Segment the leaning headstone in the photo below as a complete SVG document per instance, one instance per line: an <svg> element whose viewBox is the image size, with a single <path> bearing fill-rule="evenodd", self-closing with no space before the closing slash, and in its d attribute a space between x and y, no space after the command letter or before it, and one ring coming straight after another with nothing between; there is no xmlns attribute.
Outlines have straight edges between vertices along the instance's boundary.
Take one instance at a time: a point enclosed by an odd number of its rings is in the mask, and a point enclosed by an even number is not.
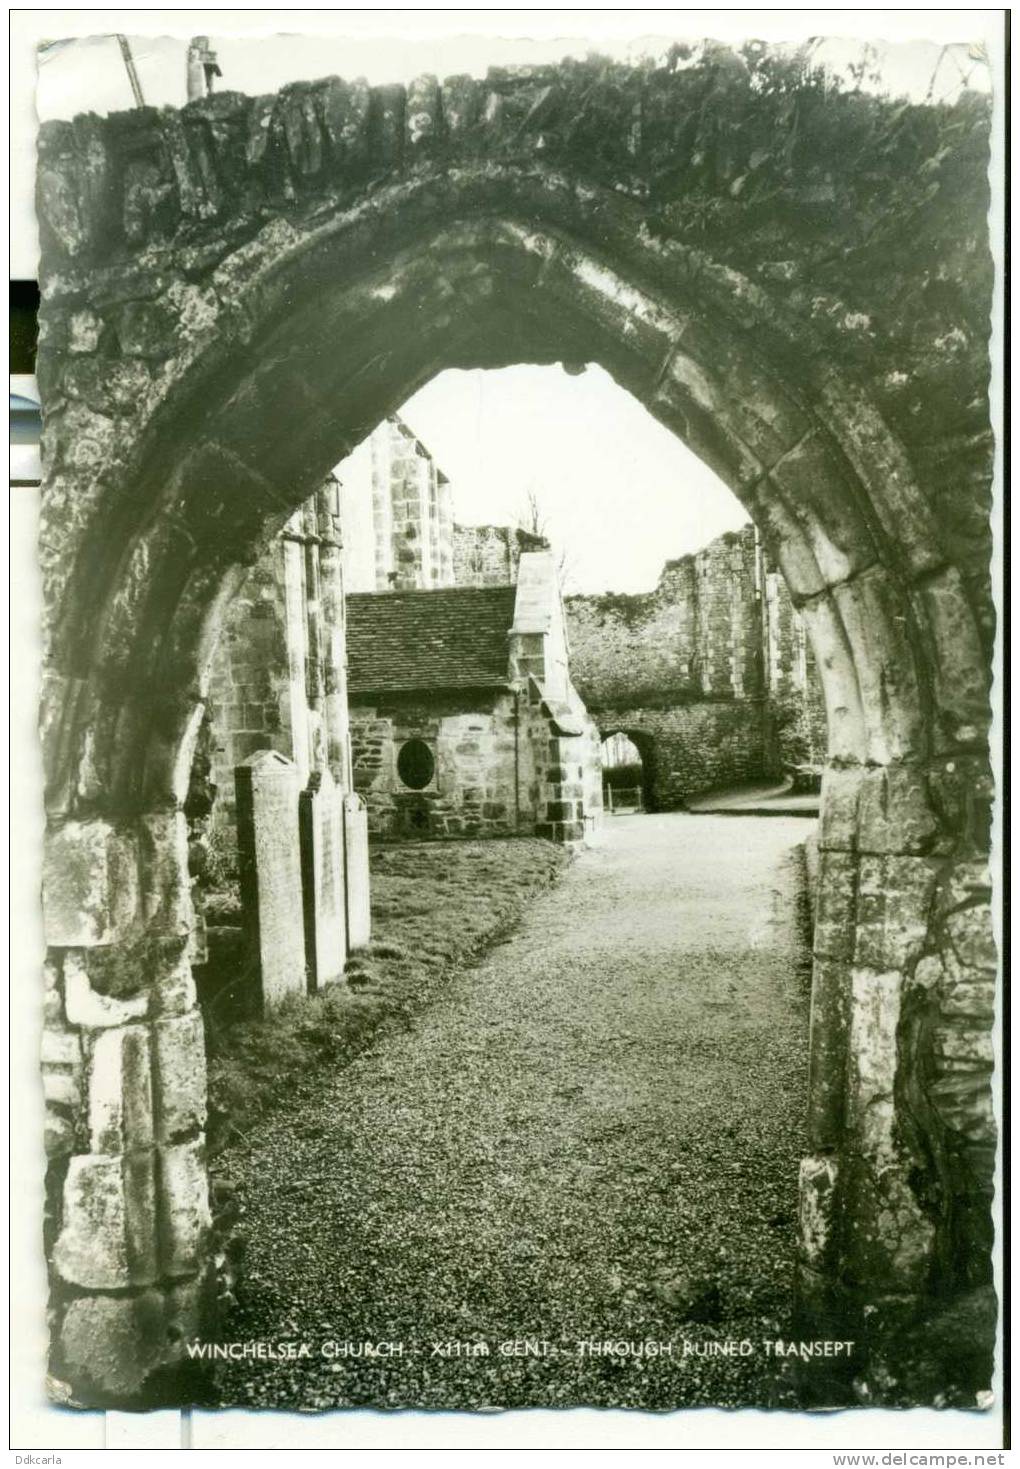
<svg viewBox="0 0 1020 1469"><path fill-rule="evenodd" d="M236 812L240 881L247 967L256 984L260 1010L271 1009L291 993L304 993L307 986L298 817L298 774L295 765L276 751L267 750L257 752L235 768Z"/></svg>
<svg viewBox="0 0 1020 1469"><path fill-rule="evenodd" d="M310 990L317 990L341 978L346 958L346 907L344 893L344 855L342 798L328 770L314 773L307 789L301 792L299 804L305 941Z"/></svg>
<svg viewBox="0 0 1020 1469"><path fill-rule="evenodd" d="M368 811L357 794L348 794L343 799L346 894L347 940L348 953L368 945L371 935L368 831Z"/></svg>

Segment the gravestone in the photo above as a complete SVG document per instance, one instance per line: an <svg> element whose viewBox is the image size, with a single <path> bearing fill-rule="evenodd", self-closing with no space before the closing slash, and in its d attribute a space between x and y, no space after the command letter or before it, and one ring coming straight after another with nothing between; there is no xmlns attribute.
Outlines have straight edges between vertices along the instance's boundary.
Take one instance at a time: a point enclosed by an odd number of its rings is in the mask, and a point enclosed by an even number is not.
<svg viewBox="0 0 1020 1469"><path fill-rule="evenodd" d="M344 853L342 797L327 769L313 774L307 788L301 792L299 801L305 944L308 972L308 988L311 993L341 978L346 958L346 905L344 893Z"/></svg>
<svg viewBox="0 0 1020 1469"><path fill-rule="evenodd" d="M240 881L247 970L256 986L259 1010L270 1010L289 994L305 992L307 982L299 837L298 774L293 763L274 750L258 751L235 768L236 814Z"/></svg>
<svg viewBox="0 0 1020 1469"><path fill-rule="evenodd" d="M368 825L367 809L359 796L352 793L343 797L343 818L346 884L347 949L349 953L368 944L371 933L369 871Z"/></svg>

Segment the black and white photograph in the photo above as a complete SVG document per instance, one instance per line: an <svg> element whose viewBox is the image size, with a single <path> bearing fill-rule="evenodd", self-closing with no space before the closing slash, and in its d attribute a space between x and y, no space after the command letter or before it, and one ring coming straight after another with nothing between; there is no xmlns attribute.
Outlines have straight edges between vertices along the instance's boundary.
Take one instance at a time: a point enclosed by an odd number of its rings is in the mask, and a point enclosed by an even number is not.
<svg viewBox="0 0 1020 1469"><path fill-rule="evenodd" d="M39 507L27 559L39 584L38 667L28 681L41 782L20 798L40 836L42 962L30 955L20 1028L41 1120L22 1145L41 1187L19 1210L46 1285L22 1325L47 1336L38 1392L69 1423L93 1414L245 1425L246 1445L285 1446L287 1413L341 1425L361 1413L471 1415L599 1408L681 1425L695 1408L797 1423L825 1410L852 1434L874 1414L934 1409L1001 1448L1001 813L1002 807L1001 72L987 40L1005 13L917 12L912 32L865 11L850 35L818 11L783 40L762 12L654 12L651 30L577 10L555 29L478 27L460 10L439 36L383 11L346 35L273 11L259 35L167 10L164 27L58 27L35 48L32 181L38 281L12 282L11 497Z"/></svg>

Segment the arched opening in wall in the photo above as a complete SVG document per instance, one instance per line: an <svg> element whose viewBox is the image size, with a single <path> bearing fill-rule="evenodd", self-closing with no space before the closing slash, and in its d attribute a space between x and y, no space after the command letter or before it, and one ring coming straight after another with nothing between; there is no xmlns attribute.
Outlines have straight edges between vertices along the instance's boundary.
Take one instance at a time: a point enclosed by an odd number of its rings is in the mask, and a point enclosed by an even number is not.
<svg viewBox="0 0 1020 1469"><path fill-rule="evenodd" d="M272 1197L262 1151L242 1141L289 1125L279 1114L279 1089L333 1055L362 1048L363 1012L413 1002L411 955L461 941L491 904L492 868L479 839L519 852L518 838L582 840L606 799L598 755L606 733L639 771L640 796L620 785L620 804L656 809L656 738L630 723L600 726L577 689L574 655L600 689L598 619L604 618L610 685L601 694L627 707L645 700L659 720L707 701L692 677L735 678L727 637L710 653L711 619L698 612L732 597L724 623L762 618L754 588L762 551L735 501L715 552L699 561L648 516L644 548L654 566L667 546L680 552L649 586L618 592L604 579L621 568L621 550L594 543L604 562L594 591L562 595L563 545L551 549L542 523L470 525L451 514L457 476L445 477L424 439L421 395L381 420L368 435L371 477L359 480L358 455L337 462L321 485L257 541L253 563L219 606L188 795L192 892L202 919L191 959L210 1050L212 1177L240 1188L257 1240L251 1267L261 1279L281 1263L263 1257L262 1220ZM807 995L792 988L786 952L770 978L771 1095L790 1094L767 1148L779 1223L762 1242L750 1213L738 1221L745 1252L767 1250L774 1285L752 1318L740 1314L738 1283L711 1253L682 1244L679 1219L670 1226L671 1248L652 1285L658 1310L671 1296L677 1271L695 1271L708 1309L746 1336L766 1309L789 1319L792 1301L797 1166L805 1144L792 1125L807 1065ZM673 963L630 972L628 946L663 926L696 932L705 871L737 907L747 898L721 855L664 829L650 847L624 854L625 870L642 891L642 906L592 887L563 902L594 903L617 988L589 1010L589 1025L609 1043L621 991L659 992L674 1025L690 1033L689 999L671 999ZM338 593L346 569L357 586L358 509L383 503L388 499L384 540L374 527L368 566L376 588ZM352 943L349 885L359 851L377 901L376 930L369 942ZM572 922L535 982L542 996L569 982L584 932ZM421 837L468 837L477 855L467 867L441 858L434 874L420 853ZM352 793L376 842L372 854L350 846L344 799L330 815L331 793ZM657 629L664 604L669 617L690 616L691 645L674 638L665 667ZM247 1334L249 1313L262 1310L260 1290L241 1286L229 1331ZM705 980L696 998L713 1031L728 1001ZM548 365L530 368L548 402L550 378L583 393L585 382ZM379 1281L360 1272L347 1309L366 1314ZM376 1164L366 1157L351 1170L350 1199L375 1186ZM573 1310L571 1286L561 1282L544 1300L551 1313ZM500 982L512 994L527 971L513 949ZM748 704L744 731L758 730L758 705L736 698L731 682L729 705ZM637 407L604 373L595 391ZM565 1162L557 1188L572 1195L582 1182ZM473 551L470 573L458 582L458 541ZM587 464L582 471L594 497L612 491ZM747 1069L742 1082L747 1113L761 1105ZM536 859L530 855L513 880L528 892ZM300 1247L300 1226L280 1244L283 1258ZM662 1136L687 1127L681 1102ZM496 1269L509 1243L507 1231L488 1264ZM539 465L546 439L538 435L529 457ZM433 1104L446 1110L456 1101L439 1088ZM711 948L716 915L705 919L704 943ZM397 1102L411 1126L418 1102ZM511 371L511 390L521 395L521 366ZM630 640L624 652L613 640L620 624ZM667 1166L657 1143L649 1167ZM314 997L304 1019L296 1002ZM408 1233L419 1226L405 1204ZM641 458L632 433L629 462ZM580 1214L570 1228L584 1240Z"/></svg>
<svg viewBox="0 0 1020 1469"><path fill-rule="evenodd" d="M333 776L344 782L344 742L316 693L331 683L321 659L340 631L345 635L350 781L376 843L369 879L384 896L402 845L438 835L464 838L583 837L600 810L660 810L656 736L629 723L602 725L586 705L577 683L622 708L647 708L663 730L681 720L688 780L702 750L754 776L760 749L763 648L752 641L766 625L764 551L742 508L720 484L722 530L702 546L696 529L678 542L652 505L671 503L655 483L639 545L656 574L620 591L621 538L604 536L604 523L624 466L600 480L591 463L581 466L597 514L575 500L573 526L604 522L594 544L600 578L562 596L573 543L552 544L537 496L524 523L464 523L454 514L458 484L423 437L428 408L421 393L376 425L363 448L333 468L334 537L349 594L323 618L320 554L325 525L322 489L268 542L227 611L214 662L247 718L264 721L249 754L234 738L233 819L239 853L233 930L217 894L208 910L205 962L194 969L212 1040L214 1176L233 1155L230 1127L248 1132L247 1115L231 1118L224 1076L235 1086L234 1020L262 1014L267 1039L288 1025L279 1001L311 989L343 1035L342 994L372 1005L389 977L387 956L407 943L384 900L373 943L355 950L344 935L336 994L300 965L321 941L321 838L309 812L298 824L298 864L282 852L288 819L326 746L334 747ZM795 1124L807 1063L807 995L790 978L802 971L785 946L765 985L772 1055L769 1094L790 1096L759 1161L779 1200L766 1250L775 1281L767 1308L787 1320L792 1310L796 1170L806 1142ZM626 853L627 868L644 890L640 928L673 925L697 933L708 954L726 914L705 903L704 875L738 912L748 900L748 884L717 841L663 829L648 849ZM675 1236L670 1268L700 1271L710 1300L738 1292L721 1263ZM441 941L444 900L454 916L476 891L474 873L448 879L429 911L427 945ZM666 984L671 967L648 979L628 971L629 922L616 915L605 933L619 984ZM549 402L551 379L582 393L586 382L547 365L509 371L513 393L529 372ZM576 961L581 930L548 960L544 984L564 982ZM731 1002L705 978L697 994L713 1034ZM265 1203L259 1164L238 1176L257 1220ZM243 683L275 669L274 694L260 712ZM597 392L648 417L606 374L591 374ZM688 481L674 498L704 518L712 506L706 484L693 496ZM750 1215L738 1223L743 1252L765 1260ZM799 907L791 890L782 944L791 944ZM744 1070L742 1082L748 1114L764 1105ZM640 436L624 434L631 471L640 460ZM613 1009L591 1006L590 1024L611 1026ZM221 724L224 705L209 688L207 717ZM377 1283L364 1276L355 1289L365 1309ZM765 857L786 884L780 843ZM743 661L733 655L734 627L746 629ZM548 437L538 434L529 451L539 467ZM351 1193L372 1185L373 1167L367 1163ZM489 369L483 378L493 394L504 374ZM461 374L456 389L477 388L477 374ZM344 850L338 888L346 883L352 855ZM241 1334L254 1299L233 1318ZM662 620L685 631L666 642ZM454 423L468 417L451 392ZM424 879L425 859L414 857L416 881ZM760 1321L739 1319L742 1338ZM672 1291L664 1266L656 1290ZM515 449L528 441L507 424ZM727 718L725 749L718 737L719 719ZM294 768L262 758L275 751ZM274 1126L272 1106L257 1125ZM686 1026L681 1001L672 1023ZM549 1309L568 1309L569 1292ZM591 898L607 902L595 881Z"/></svg>
<svg viewBox="0 0 1020 1469"><path fill-rule="evenodd" d="M604 808L607 814L645 811L655 808L651 804L654 785L653 767L654 749L651 740L637 732L618 730L604 736L601 746L601 758Z"/></svg>
<svg viewBox="0 0 1020 1469"><path fill-rule="evenodd" d="M372 839L389 841L534 835L577 841L595 836L605 808L659 809L653 737L641 731L633 781L614 771L608 797L596 719L584 699L631 706L644 700L667 722L671 705L715 711L699 670L725 680L734 732L725 757L751 776L762 759L758 637L767 625L761 594L764 557L742 507L727 488L602 370L520 365L509 369L443 373L382 421L265 546L226 609L210 667L188 801L192 881L201 932L194 965L200 1000L213 1026L263 1011L254 920L243 904L238 836L251 835L238 811L239 766L272 749L292 762L299 791L328 755L332 780L362 797ZM736 623L748 633L742 665L730 653ZM628 474L627 513L605 534ZM688 753L683 770L696 783L696 760ZM684 634L663 639L662 618ZM473 406L475 433L463 434ZM626 644L612 618L624 617ZM350 668L336 663L344 643Z"/></svg>
<svg viewBox="0 0 1020 1469"><path fill-rule="evenodd" d="M443 548L434 531L432 486L439 480L409 434L391 432L392 415L382 420L392 448L390 488L397 477L401 494L393 501L409 507L407 524L390 526L391 567L384 567L385 581L377 592L352 593L348 606L350 642L347 675L352 728L351 751L355 790L361 773L377 768L381 778L363 784L361 795L381 837L416 836L407 808L424 817L424 789L434 773L407 755L431 747L419 734L424 722L435 721L436 754L452 750L461 763L459 819L466 823L460 834L483 835L482 822L507 819L530 785L535 792L531 830L540 836L574 832L584 797L583 727L558 663L559 650L549 646L544 630L557 601L554 584L534 623L518 616L521 567L549 566L549 554L540 548L521 550L514 531L507 576L492 585L463 588L472 607L463 624L458 613L444 606L449 594L435 579L443 570ZM240 976L250 995L254 977L267 1047L277 1057L287 1054L280 1037L290 1031L284 999L302 994L309 985L305 970L311 937L318 938L316 918L306 922L305 899L310 871L314 904L323 885L316 869L314 844L310 861L303 861L302 838L308 826L292 821L312 766L308 734L303 755L292 740L311 706L316 677L310 651L309 597L294 616L295 595L284 573L273 593L286 630L289 619L298 630L297 647L277 648L282 698L289 702L291 743L285 753L271 748L272 740L258 737L256 749L234 762L235 802L241 923L237 930L246 966ZM783 1259L782 1288L769 1294L769 1308L788 1320L791 1303L793 1256L793 1217L798 1159L807 1144L791 1125L790 1110L785 1109L766 1167L775 1174L776 1215L786 1221L767 1238L770 1257ZM782 1034L784 1045L769 1075L770 1096L788 1086L791 1098L802 1094L806 1063L806 996L788 993L785 1017L770 1009L773 1032ZM736 1284L716 1260L682 1245L674 1230L669 1265L654 1280L655 1289L667 1294L674 1288L669 1270L692 1269L706 1281L703 1294L720 1301L724 1287L737 1300ZM670 913L687 898L694 874L690 864L676 872L640 855L636 861L646 899ZM289 519L280 530L274 524L268 555L288 554L301 569L297 588L307 574L305 552L320 530L316 524L302 525L293 540L287 540ZM342 989L371 1004L378 993L372 978L375 960L371 951L340 966L346 974ZM238 424L238 413L252 391L258 393L259 375L248 372L229 399L221 432L244 435L256 426ZM233 1061L235 1050L229 1034L221 1050L218 1045L212 1057L213 1103L222 1113L228 1110L222 1085L224 1056ZM262 1218L265 1169L257 1163L254 1175L243 1174L247 1210ZM710 573L696 562L675 574L689 576L694 589L690 604L705 607ZM724 641L718 668L704 655L694 676L706 679L710 693L719 693L728 646ZM621 661L628 676L638 658L640 614L625 600L624 623L630 618L631 648ZM363 1273L352 1288L364 1314L379 1283ZM258 1290L243 1300L231 1331L246 1333L247 1312L260 1310ZM480 670L475 665L478 632L485 630L484 648L498 654L498 666ZM511 680L506 643L515 641L520 694L502 691ZM371 1187L375 1173L366 1159L350 1182L352 1196L363 1187ZM618 984L629 985L624 948L614 949ZM715 867L715 887L729 892L732 864ZM491 740L487 730L468 727L499 718L501 707L507 719ZM444 613L439 633L420 619L439 605ZM624 943L628 928L615 916L610 929L616 946ZM754 1221L741 1218L738 1234L746 1254ZM752 1333L752 1324L741 1317L738 1309L732 1328L740 1338ZM723 546L724 561L742 556L740 538ZM663 685L653 681L645 688L649 702L663 701ZM246 590L256 581L267 550L260 549L258 563L247 573ZM221 1131L213 1133L216 1156L231 1150ZM744 1111L753 1116L765 1099L747 1094ZM229 1006L235 996L230 986L218 991L215 1000ZM700 991L697 1000L727 1005L724 996ZM259 1122L273 1136L274 1112L270 1107ZM571 945L559 959L566 975L574 954ZM464 700L454 699L446 679L467 692ZM496 782L497 774L514 782L513 792L504 791ZM553 1296L546 1305L554 1314L567 1306ZM610 1022L589 1006L589 1023ZM731 718L737 701L726 697L722 704ZM250 695L240 700L246 720L250 718ZM702 869L710 858L699 850L695 866ZM533 523L525 532L538 540L541 528ZM527 784L520 770L532 760ZM539 577L526 590L538 596ZM527 741L523 739L525 711L529 720ZM558 1192L573 1192L562 1178ZM296 683L301 689L297 703L291 697ZM705 929L706 942L711 942L711 919ZM170 561L161 563L169 576L173 569ZM619 703L633 703L629 690ZM745 1068L743 1085L755 1073ZM446 660L452 654L455 666L448 670ZM739 1086L735 1071L729 1087ZM727 608L726 628L733 619ZM228 1118L228 1131L238 1118ZM444 1107L452 1104L441 1092ZM673 1023L682 1023L679 1009ZM390 935L382 934L385 949Z"/></svg>
<svg viewBox="0 0 1020 1469"><path fill-rule="evenodd" d="M668 813L633 825L659 841L654 856L632 849L616 868L610 897L565 887L560 927L490 970L492 1013L519 1027L537 1106L514 1118L515 1147L532 1148L516 1179L486 1177L521 1203L544 1167L556 1176L547 1223L565 1249L499 1255L499 1279L520 1284L507 1317L478 1289L494 1272L460 1268L467 1242L487 1242L470 1170L494 1155L472 1129L507 1092L471 1064L420 1069L411 1040L399 1058L416 1095L394 1098L384 1069L370 1110L352 1114L340 1088L329 1095L345 1146L343 1187L330 1194L335 1231L345 1239L344 1320L369 1333L383 1273L393 1307L429 1295L397 1288L409 1258L399 1240L362 1227L411 1195L452 1230L438 1238L418 1214L403 1237L415 1260L438 1250L453 1288L430 1325L470 1318L512 1340L538 1298L556 1328L581 1304L570 1283L599 1278L601 1308L585 1318L585 1337L613 1339L622 1298L643 1338L664 1339L678 1319L741 1338L790 1313L798 1206L802 1287L818 1312L925 1294L934 1260L958 1262L960 1162L948 1158L935 1102L917 1107L935 1017L898 982L923 956L937 963L933 894L958 837L933 854L945 821L915 775L975 723L945 691L940 639L968 614L906 461L852 376L838 374L801 317L729 268L669 251L634 200L598 184L574 190L539 164L415 174L351 218L336 204L250 240L216 278L232 305L218 327L188 325L195 330L138 414L50 576L54 687L50 939L72 1009L96 987L152 1028L160 1137L104 1130L102 1150L57 1154L63 1213L56 1255L56 1365L92 1393L131 1398L166 1361L141 1354L144 1334L116 1319L111 1354L83 1352L83 1299L105 1322L111 1291L144 1292L147 1312L174 1312L209 1264L200 1092L191 1003L184 802L214 643L241 579L340 461L441 370L596 363L737 491L808 625L823 676L830 739L822 897L830 900L815 968L807 1116L793 1129L805 1087L807 997L790 989L789 929L777 923L769 956L742 906L763 890L758 878L735 886L732 842L719 831L703 849L673 838ZM550 636L556 603L538 599L550 553L534 548L516 583L472 587L472 628L490 628L484 658L465 669L458 618L442 604L443 548L406 528L388 547L386 634L452 660L417 713L418 733L438 722L437 782L447 778L445 738L476 775L451 819L515 831L520 808L486 789L487 758L511 774L513 800L534 786L536 836L579 841L585 820L584 747L599 737L571 700ZM340 741L298 782L289 756L262 748L243 761L254 864L239 873L257 914L263 990L272 1001L293 981L299 943L336 958L336 933L304 895L340 892L325 852L350 859L372 816L349 793L393 739L394 710L419 689L371 671L372 618L351 641L349 771ZM76 1248L85 1224L79 1176L137 1148L178 1150L158 1177L165 1197L131 1216L132 1250L148 1228L143 1279L114 1239L97 1274ZM706 1213L693 1221L671 1202L657 1218L669 1238L652 1265L640 1250L649 1198L615 1211L607 1250L603 1183L589 1160L612 1154L623 1176L639 1146L657 1198L684 1194L685 1168ZM377 963L409 964L429 947L420 878L390 866L408 920L405 943L365 949L343 972L359 1016L386 1002ZM553 1075L543 1027L567 1036L583 1023L624 1061L592 1110L581 1106L592 1074ZM73 877L84 850L95 870L140 873L117 894L116 921L98 933ZM272 1188L292 1117L265 1115L248 1202L279 1218ZM645 1054L683 1056L685 1087L669 1072L642 1072L621 1042L621 994L652 1035ZM258 828L278 836L296 793L299 831L262 882ZM645 614L626 593L602 594L584 616L627 629ZM606 972L580 975L576 947L558 952L560 984L548 984L556 932L582 936ZM724 667L703 659L686 677L731 710ZM309 1301L337 1278L336 1253L310 1249ZM678 1157L676 1111L706 1093L727 1101L681 1126L689 1157ZM430 597L444 632L392 614L407 597ZM498 914L504 873L466 852ZM726 934L734 947L710 982L703 935ZM782 1262L756 1295L740 1271L754 1259ZM700 1038L712 1075L692 1088L688 1050ZM605 1401L605 1364L595 1364L578 1400ZM733 1177L755 1180L755 1209L735 1211ZM726 542L723 559L757 555L755 532ZM745 1402L769 1402L768 1370L744 1383ZM696 561L670 570L702 590L712 574ZM261 1056L270 1070L294 1052L266 1035ZM678 1406L685 1389L666 1387L634 1405ZM358 955L350 886L345 889L346 950ZM407 588L388 579L419 563L428 586ZM271 1270L278 1236L267 1230L253 1245ZM255 1288L238 1306L250 1324L267 1303ZM315 1031L321 1059L338 1056L334 1031ZM674 755L659 759L659 781L684 778ZM105 284L134 304L138 286L115 275ZM891 1099L909 1095L909 1129L899 1128ZM741 1010L730 975L759 988ZM601 1126L598 1107L622 1096L620 1116ZM547 877L549 844L535 842L533 865ZM390 1402L382 1364L369 1400ZM721 746L733 732L713 722L704 742ZM264 1391L232 1377L236 1401ZM441 876L448 885L460 862L450 847ZM335 679L319 696L348 706ZM954 760L940 774L942 794L958 775ZM114 1360L120 1387L97 1381ZM90 949L85 970L66 950ZM57 411L50 433L73 431Z"/></svg>

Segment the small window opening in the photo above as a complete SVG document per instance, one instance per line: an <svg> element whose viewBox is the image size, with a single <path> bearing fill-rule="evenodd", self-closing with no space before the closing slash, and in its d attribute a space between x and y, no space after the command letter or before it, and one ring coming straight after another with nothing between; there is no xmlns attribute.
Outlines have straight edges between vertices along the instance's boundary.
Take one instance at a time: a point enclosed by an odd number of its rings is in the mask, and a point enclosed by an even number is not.
<svg viewBox="0 0 1020 1469"><path fill-rule="evenodd" d="M413 790L421 790L432 780L435 770L435 761L431 749L423 740L415 738L408 741L401 747L397 759L397 773L403 784Z"/></svg>

